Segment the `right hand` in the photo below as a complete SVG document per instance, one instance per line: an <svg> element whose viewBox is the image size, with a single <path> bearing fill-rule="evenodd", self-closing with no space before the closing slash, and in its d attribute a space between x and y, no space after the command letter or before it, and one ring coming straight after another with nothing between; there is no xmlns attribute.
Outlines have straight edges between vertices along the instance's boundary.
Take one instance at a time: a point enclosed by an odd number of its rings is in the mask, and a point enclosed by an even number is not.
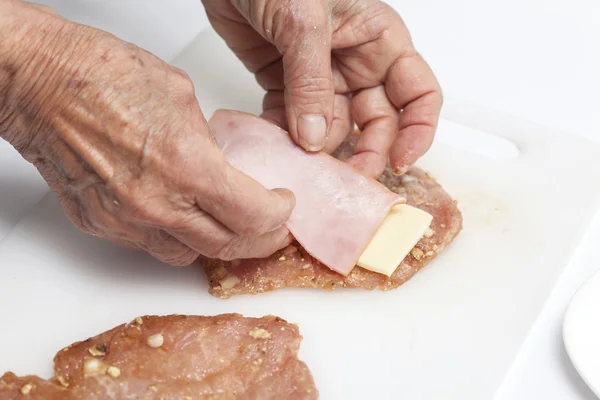
<svg viewBox="0 0 600 400"><path fill-rule="evenodd" d="M185 73L163 62L156 57L107 33L66 21L50 11L22 2L0 0L4 15L0 18L0 136L11 142L24 157L35 165L57 195L68 216L82 230L126 247L146 250L160 260L173 265L188 265L201 255L226 260L267 256L288 244L291 238L284 224L295 204L293 193L283 189L267 190L258 183L229 165L215 143L195 97L193 85Z"/></svg>
<svg viewBox="0 0 600 400"><path fill-rule="evenodd" d="M290 132L290 137L307 150L333 152L352 131L355 123L361 131L354 154L346 161L366 175L376 178L384 171L388 162L394 174L401 174L428 150L433 140L442 104L442 92L433 72L414 46L409 32L402 19L390 6L379 0L203 0L211 24L266 91L263 104L263 117L272 120Z"/></svg>

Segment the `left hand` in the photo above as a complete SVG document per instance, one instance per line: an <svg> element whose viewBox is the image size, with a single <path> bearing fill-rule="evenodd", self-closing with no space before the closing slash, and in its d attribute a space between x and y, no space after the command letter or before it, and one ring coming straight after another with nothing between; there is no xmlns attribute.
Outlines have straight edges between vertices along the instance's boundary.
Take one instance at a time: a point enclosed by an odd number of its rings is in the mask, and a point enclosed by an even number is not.
<svg viewBox="0 0 600 400"><path fill-rule="evenodd" d="M389 158L392 170L399 175L429 149L434 136L442 104L441 89L432 71L413 45L408 31L399 15L384 2L373 0L203 0L211 24L250 71L254 73L259 84L267 91L263 105L263 117L273 120L289 131L293 139L307 150L333 152L352 130L355 121L362 133L353 156L347 161L367 175L375 177L382 173Z"/></svg>
<svg viewBox="0 0 600 400"><path fill-rule="evenodd" d="M0 0L0 139L6 139L29 161L34 164L57 196L66 213L75 225L83 231L125 247L144 250L163 262L173 265L189 265L200 255L225 260L266 257L291 243L291 236L285 225L295 204L291 191L279 189L268 190L230 165L216 144L196 98L193 84L186 74L139 48L102 31L70 22L46 9L16 0Z"/></svg>

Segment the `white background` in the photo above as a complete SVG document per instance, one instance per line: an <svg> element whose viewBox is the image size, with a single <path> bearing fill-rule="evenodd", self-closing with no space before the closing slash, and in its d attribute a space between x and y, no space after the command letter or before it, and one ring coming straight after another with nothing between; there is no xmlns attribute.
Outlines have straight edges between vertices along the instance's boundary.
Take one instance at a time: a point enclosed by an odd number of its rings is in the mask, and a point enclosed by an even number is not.
<svg viewBox="0 0 600 400"><path fill-rule="evenodd" d="M391 2L404 17L419 48L432 65L447 94L465 98L557 128L569 133L600 141L600 55L600 2L579 0L568 2L534 0L470 1L415 0L411 2ZM584 279L600 266L600 253L594 244L600 242L600 223L596 223L567 272L560 281L497 395L496 399L595 399L573 369L564 351L560 330L564 309L571 296ZM40 2L51 6L68 18L104 29L153 52L165 60L170 60L207 24L199 0L141 1L118 1L49 0ZM33 169L22 161L6 144L0 142L0 238L45 194L46 188Z"/></svg>

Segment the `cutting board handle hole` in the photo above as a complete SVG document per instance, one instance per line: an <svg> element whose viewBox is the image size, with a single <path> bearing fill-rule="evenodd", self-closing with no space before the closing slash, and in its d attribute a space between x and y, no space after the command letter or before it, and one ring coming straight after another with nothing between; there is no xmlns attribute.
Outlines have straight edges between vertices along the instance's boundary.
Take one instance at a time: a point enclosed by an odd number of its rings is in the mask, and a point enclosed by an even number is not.
<svg viewBox="0 0 600 400"><path fill-rule="evenodd" d="M508 160L517 158L521 153L517 145L511 141L507 139L488 132L460 124L449 120L441 119L436 136L436 140L453 147L493 159L498 160Z"/></svg>

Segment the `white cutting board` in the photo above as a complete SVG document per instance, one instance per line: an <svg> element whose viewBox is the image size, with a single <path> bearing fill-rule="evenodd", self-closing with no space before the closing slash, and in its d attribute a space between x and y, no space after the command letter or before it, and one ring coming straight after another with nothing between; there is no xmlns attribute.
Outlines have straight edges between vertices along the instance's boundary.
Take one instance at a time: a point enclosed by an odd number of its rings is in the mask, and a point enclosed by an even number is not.
<svg viewBox="0 0 600 400"><path fill-rule="evenodd" d="M168 268L144 255L121 250L78 232L66 219L53 195L46 196L34 211L21 221L0 245L0 265L3 275L0 281L0 371L10 369L19 374L35 373L50 377L52 357L62 346L95 334L138 315L176 313L203 314L238 312L248 315L275 314L299 324L304 337L300 357L309 364L323 399L401 398L414 399L491 399L555 282L568 263L591 218L600 205L600 185L596 184L600 175L600 149L593 143L557 134L548 129L467 104L459 104L451 98L446 100L445 117L440 126L440 137L446 142L479 130L501 135L516 144L521 153L514 159L494 159L437 141L420 165L431 172L457 200L465 218L463 234L437 260L401 288L388 293L353 290L324 291L292 289L256 296L219 300L208 295L203 272L197 268ZM187 71L196 84L198 98L207 116L217 107L226 107L258 112L262 95L256 84L213 33L202 33L174 63Z"/></svg>

